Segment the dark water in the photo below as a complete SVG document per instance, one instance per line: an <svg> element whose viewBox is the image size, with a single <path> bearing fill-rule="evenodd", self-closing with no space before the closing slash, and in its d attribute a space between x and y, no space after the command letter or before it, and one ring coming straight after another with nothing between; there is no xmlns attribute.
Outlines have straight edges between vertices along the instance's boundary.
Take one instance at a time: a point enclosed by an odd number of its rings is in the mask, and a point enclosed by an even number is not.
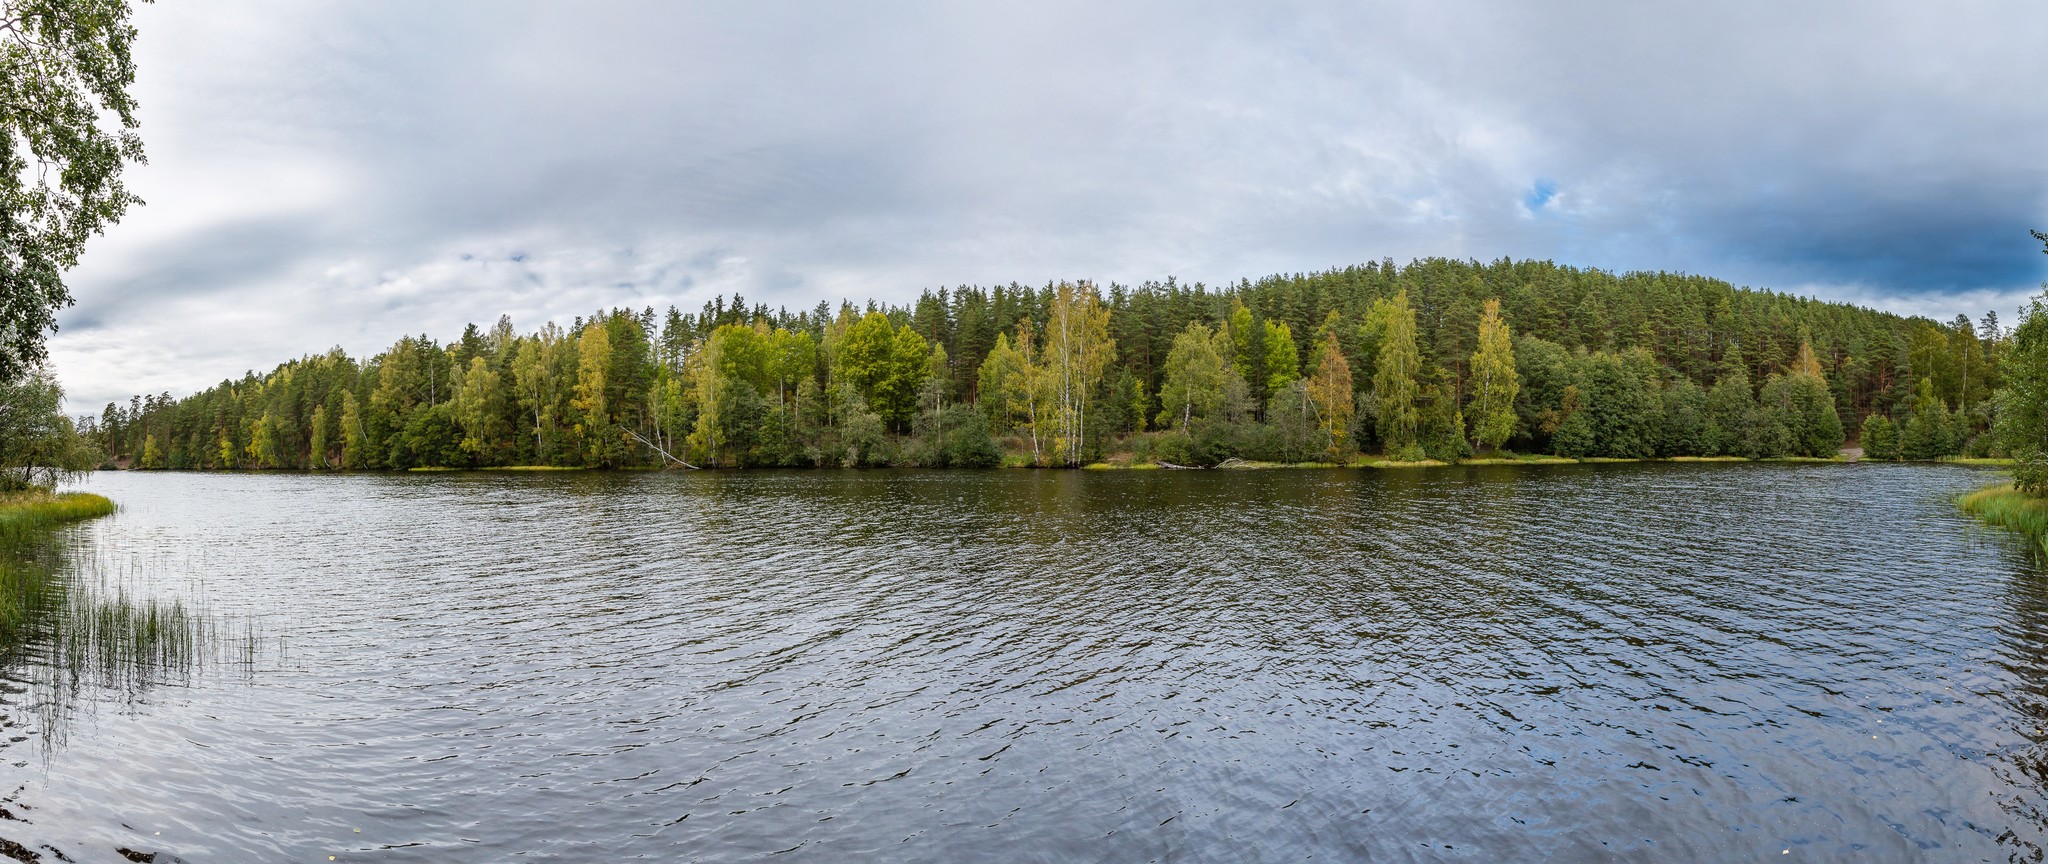
<svg viewBox="0 0 2048 864"><path fill-rule="evenodd" d="M215 663L153 686L86 690L56 718L21 709L29 687L10 687L16 740L2 747L6 838L97 862L128 846L194 861L720 861L1755 860L2040 860L2048 829L2048 580L2015 541L1956 516L1946 497L1991 479L1969 468L1865 466L1616 465L1383 472L1077 472L334 476L98 475L89 484L126 508L75 533L73 547L143 591L188 598L218 618L257 622L276 638L252 664ZM17 685L35 679L33 653L6 673Z"/></svg>

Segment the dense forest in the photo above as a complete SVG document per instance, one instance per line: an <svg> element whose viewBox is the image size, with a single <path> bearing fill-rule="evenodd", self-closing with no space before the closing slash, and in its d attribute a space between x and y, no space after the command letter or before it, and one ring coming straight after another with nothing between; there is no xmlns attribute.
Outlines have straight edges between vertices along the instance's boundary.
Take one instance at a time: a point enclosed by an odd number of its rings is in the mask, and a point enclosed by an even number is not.
<svg viewBox="0 0 2048 864"><path fill-rule="evenodd" d="M1848 437L1860 438L1875 458L1992 453L2001 354L2010 339L1994 314L1941 322L1756 290L1690 274L1605 272L1533 261L1426 260L1399 266L1390 261L1214 288L1198 284L998 286L929 291L907 306L827 304L796 312L719 298L696 313L614 310L521 334L507 318L447 342L411 335L364 361L330 349L187 396L139 396L82 425L117 466L177 469L382 469L504 466L1075 466L1100 460L1205 465L1231 459L1348 462L1367 452L1396 460L1452 460L1500 450L1581 457L1832 456Z"/></svg>

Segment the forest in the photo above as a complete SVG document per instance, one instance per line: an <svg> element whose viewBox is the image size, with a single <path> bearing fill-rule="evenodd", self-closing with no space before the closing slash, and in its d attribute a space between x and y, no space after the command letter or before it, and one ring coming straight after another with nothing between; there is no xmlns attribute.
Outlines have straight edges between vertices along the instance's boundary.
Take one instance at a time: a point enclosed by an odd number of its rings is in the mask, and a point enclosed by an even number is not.
<svg viewBox="0 0 2048 864"><path fill-rule="evenodd" d="M909 305L839 303L793 312L721 297L695 312L615 309L521 333L508 318L442 342L422 333L359 361L338 348L225 381L193 396L140 395L80 424L114 467L149 469L380 469L548 466L578 467L1079 466L1091 463L1213 465L1230 459L1347 464L1371 454L1400 463L1512 453L1589 457L1831 457L1852 437L1875 459L1998 454L1995 394L2010 336L1994 313L1944 322L1741 287L1708 277L1660 272L1613 273L1540 261L1423 259L1398 267L1392 260L1216 287L1167 280L1136 285L965 286L926 292Z"/></svg>

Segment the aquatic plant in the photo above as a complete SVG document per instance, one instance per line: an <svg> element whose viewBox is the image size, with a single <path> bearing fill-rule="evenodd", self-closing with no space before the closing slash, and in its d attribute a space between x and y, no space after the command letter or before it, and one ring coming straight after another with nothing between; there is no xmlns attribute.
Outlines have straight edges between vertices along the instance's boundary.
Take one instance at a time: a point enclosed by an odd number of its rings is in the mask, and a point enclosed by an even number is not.
<svg viewBox="0 0 2048 864"><path fill-rule="evenodd" d="M105 497L86 493L68 493L54 496L33 491L0 498L0 553L0 595L0 648L12 648L27 636L32 615L56 605L62 587L54 580L51 568L37 560L37 540L57 525L112 513L116 506Z"/></svg>
<svg viewBox="0 0 2048 864"><path fill-rule="evenodd" d="M1962 496L1957 503L1962 510L1989 524L2015 531L2030 539L2044 554L2048 554L2048 498L2021 491L2010 483L1985 488Z"/></svg>

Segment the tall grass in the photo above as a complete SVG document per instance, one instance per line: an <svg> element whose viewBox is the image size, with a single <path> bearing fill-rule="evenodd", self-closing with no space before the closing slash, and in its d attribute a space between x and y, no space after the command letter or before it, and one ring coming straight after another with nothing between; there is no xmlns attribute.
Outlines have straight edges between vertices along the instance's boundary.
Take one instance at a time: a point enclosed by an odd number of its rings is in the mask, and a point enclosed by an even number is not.
<svg viewBox="0 0 2048 864"><path fill-rule="evenodd" d="M23 711L35 717L47 754L61 744L69 715L100 697L80 698L90 691L105 691L130 697L159 684L191 677L211 658L239 652L244 668L252 670L263 639L252 623L229 624L179 598L160 599L150 585L161 581L139 561L112 560L69 548L65 536L52 530L66 523L111 513L116 507L104 497L79 493L59 495L29 493L0 497L0 673L19 688L0 694L0 710L11 716Z"/></svg>
<svg viewBox="0 0 2048 864"><path fill-rule="evenodd" d="M46 533L59 525L113 513L116 505L103 496L84 493L49 494L33 492L0 497L0 648L16 645L28 636L32 617L59 604L63 590L51 567L39 558Z"/></svg>
<svg viewBox="0 0 2048 864"><path fill-rule="evenodd" d="M52 495L40 491L0 496L0 543L30 539L31 535L68 523L113 513L117 507L108 499L96 494L75 492Z"/></svg>
<svg viewBox="0 0 2048 864"><path fill-rule="evenodd" d="M56 634L61 640L61 664L76 684L93 674L101 684L138 684L190 669L214 633L203 618L190 612L180 600L164 603L139 600L120 587L109 592L71 591Z"/></svg>
<svg viewBox="0 0 2048 864"><path fill-rule="evenodd" d="M2048 554L2048 499L2022 492L2009 483L1985 488L1962 496L1957 502L1962 510L1989 524L2015 531L2030 539L2044 554Z"/></svg>

